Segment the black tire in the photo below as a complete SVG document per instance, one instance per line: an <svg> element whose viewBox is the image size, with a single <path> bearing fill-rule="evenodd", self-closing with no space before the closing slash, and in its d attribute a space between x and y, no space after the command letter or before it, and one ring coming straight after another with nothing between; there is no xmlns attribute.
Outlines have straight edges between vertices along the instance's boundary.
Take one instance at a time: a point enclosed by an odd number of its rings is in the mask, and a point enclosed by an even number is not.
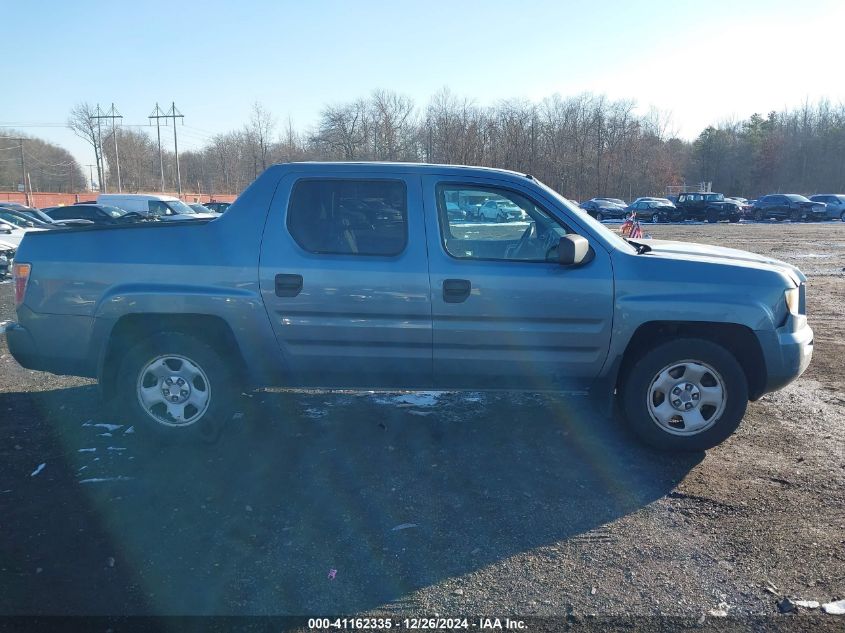
<svg viewBox="0 0 845 633"><path fill-rule="evenodd" d="M502 223L506 221L506 219L502 213L500 211L496 217L496 222L498 223Z"/></svg>
<svg viewBox="0 0 845 633"><path fill-rule="evenodd" d="M793 210L790 212L789 219L793 222L797 222L801 220L801 215L799 210Z"/></svg>
<svg viewBox="0 0 845 633"><path fill-rule="evenodd" d="M845 222L845 211L843 211L840 216L840 220L843 222Z"/></svg>
<svg viewBox="0 0 845 633"><path fill-rule="evenodd" d="M744 415L748 401L747 379L742 368L734 356L720 345L703 339L686 338L667 342L652 349L633 364L623 377L620 391L622 408L629 427L644 443L661 450L676 452L700 451L714 447L724 441L736 430ZM696 434L677 435L665 430L653 419L649 409L648 395L654 378L667 366L680 361L697 361L710 366L720 375L724 383L726 396L723 410L708 428Z"/></svg>
<svg viewBox="0 0 845 633"><path fill-rule="evenodd" d="M127 413L138 431L168 442L181 441L193 442L198 441L215 442L226 422L230 420L235 412L237 398L241 391L237 373L233 368L231 362L227 363L213 347L204 341L182 332L160 332L138 343L127 352L120 366L116 383L117 391L113 406L121 408L123 415ZM169 355L184 357L202 370L207 378L208 400L204 413L191 423L179 424L165 413L159 417L166 419L157 421L146 411L139 398L137 389L141 373L152 360ZM198 391L204 381L200 378L193 388ZM160 410L160 405L154 405Z"/></svg>
<svg viewBox="0 0 845 633"><path fill-rule="evenodd" d="M656 224L660 223L660 214L658 213L654 213L651 218L652 224Z"/></svg>
<svg viewBox="0 0 845 633"><path fill-rule="evenodd" d="M764 220L765 219L763 213L762 209L758 209L754 211L754 220L758 222L760 222Z"/></svg>
<svg viewBox="0 0 845 633"><path fill-rule="evenodd" d="M706 218L708 223L717 223L719 219L719 215L718 212L714 211L710 211L709 213L708 211Z"/></svg>
<svg viewBox="0 0 845 633"><path fill-rule="evenodd" d="M737 223L740 221L740 217L738 216L732 216L729 218L729 222L732 223Z"/></svg>
<svg viewBox="0 0 845 633"><path fill-rule="evenodd" d="M597 221L601 222L604 220L604 216L602 212L597 212L595 217Z"/></svg>

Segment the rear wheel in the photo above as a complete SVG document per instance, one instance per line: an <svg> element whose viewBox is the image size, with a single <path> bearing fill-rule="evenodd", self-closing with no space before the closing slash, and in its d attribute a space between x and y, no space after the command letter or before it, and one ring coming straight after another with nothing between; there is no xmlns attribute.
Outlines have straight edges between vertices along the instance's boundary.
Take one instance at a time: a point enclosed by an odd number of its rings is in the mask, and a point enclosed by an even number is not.
<svg viewBox="0 0 845 633"><path fill-rule="evenodd" d="M707 222L710 223L717 223L719 219L719 215L718 212L714 211L709 211L706 216Z"/></svg>
<svg viewBox="0 0 845 633"><path fill-rule="evenodd" d="M730 223L736 223L740 221L740 217L738 216L731 216L729 219Z"/></svg>
<svg viewBox="0 0 845 633"><path fill-rule="evenodd" d="M797 222L801 219L801 215L799 210L795 209L790 212L790 216L789 217L792 222Z"/></svg>
<svg viewBox="0 0 845 633"><path fill-rule="evenodd" d="M623 409L630 428L646 443L662 450L679 451L697 451L712 448L726 439L736 430L746 410L748 399L747 379L736 358L722 346L703 339L680 339L662 344L648 352L633 365L624 377L621 392Z"/></svg>
<svg viewBox="0 0 845 633"><path fill-rule="evenodd" d="M845 222L845 211L843 211L840 216L840 220L844 222Z"/></svg>
<svg viewBox="0 0 845 633"><path fill-rule="evenodd" d="M657 224L660 222L660 217L659 213L654 213L651 218L652 223Z"/></svg>
<svg viewBox="0 0 845 633"><path fill-rule="evenodd" d="M597 212L595 217L597 221L602 222L605 218L604 219L604 214L601 212Z"/></svg>
<svg viewBox="0 0 845 633"><path fill-rule="evenodd" d="M195 440L214 441L227 420L231 419L240 389L237 385L237 370L206 342L181 332L161 332L139 343L127 353L120 367L117 383L118 395L114 404L124 409L141 431L146 431L166 440Z"/></svg>
<svg viewBox="0 0 845 633"><path fill-rule="evenodd" d="M758 209L754 211L754 220L759 222L763 221L764 217L763 213L761 209Z"/></svg>

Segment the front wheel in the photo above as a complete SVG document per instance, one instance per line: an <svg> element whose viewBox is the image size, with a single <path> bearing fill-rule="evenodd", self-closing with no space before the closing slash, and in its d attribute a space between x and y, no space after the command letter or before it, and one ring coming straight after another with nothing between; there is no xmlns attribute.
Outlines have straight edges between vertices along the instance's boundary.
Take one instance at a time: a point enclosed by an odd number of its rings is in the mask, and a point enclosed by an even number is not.
<svg viewBox="0 0 845 633"><path fill-rule="evenodd" d="M136 426L166 440L196 440L215 441L225 422L234 415L235 402L240 389L237 385L237 370L211 346L202 340L181 332L160 332L136 344L125 356L119 371L115 404L124 408Z"/></svg>
<svg viewBox="0 0 845 633"><path fill-rule="evenodd" d="M764 217L762 210L758 209L754 211L754 220L758 222L763 221Z"/></svg>
<svg viewBox="0 0 845 633"><path fill-rule="evenodd" d="M604 219L604 214L601 212L597 212L595 217L597 221L602 222L605 218Z"/></svg>
<svg viewBox="0 0 845 633"><path fill-rule="evenodd" d="M746 410L748 399L748 388L745 374L735 357L720 345L703 339L680 339L659 345L645 354L626 372L620 392L625 416L630 427L644 442L658 449L672 451L699 451L714 447L729 437L738 427Z"/></svg>
<svg viewBox="0 0 845 633"><path fill-rule="evenodd" d="M801 215L799 210L792 210L789 217L792 222L797 222L801 219Z"/></svg>
<svg viewBox="0 0 845 633"><path fill-rule="evenodd" d="M845 222L845 211L843 211L840 216L840 220L843 222Z"/></svg>
<svg viewBox="0 0 845 633"><path fill-rule="evenodd" d="M651 218L652 223L654 224L658 224L660 221L660 217L659 213L654 213Z"/></svg>

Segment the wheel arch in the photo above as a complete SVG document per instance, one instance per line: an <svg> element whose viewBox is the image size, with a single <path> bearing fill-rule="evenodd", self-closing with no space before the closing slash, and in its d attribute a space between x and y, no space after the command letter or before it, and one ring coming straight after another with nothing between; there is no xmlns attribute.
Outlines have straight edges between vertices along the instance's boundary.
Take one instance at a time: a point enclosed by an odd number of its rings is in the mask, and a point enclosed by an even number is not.
<svg viewBox="0 0 845 633"><path fill-rule="evenodd" d="M678 338L695 338L707 340L720 345L733 355L742 368L747 378L749 397L752 401L758 399L765 391L767 376L766 366L762 348L754 332L746 326L734 323L697 322L692 321L650 321L640 325L631 337L616 367L614 386L618 391L632 366L649 350L659 343Z"/></svg>
<svg viewBox="0 0 845 633"><path fill-rule="evenodd" d="M120 362L129 350L140 341L162 332L178 332L192 336L204 342L224 354L233 358L237 365L237 375L247 377L247 368L242 351L230 326L224 319L218 316L202 314L131 313L120 317L113 326L104 349L98 370L101 392L108 398L115 392L116 383Z"/></svg>

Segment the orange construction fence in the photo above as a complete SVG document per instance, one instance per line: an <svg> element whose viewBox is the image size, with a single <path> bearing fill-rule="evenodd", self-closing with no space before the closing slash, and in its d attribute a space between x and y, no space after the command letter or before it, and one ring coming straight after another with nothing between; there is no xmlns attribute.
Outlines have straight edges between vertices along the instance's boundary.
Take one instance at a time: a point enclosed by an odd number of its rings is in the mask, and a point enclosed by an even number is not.
<svg viewBox="0 0 845 633"><path fill-rule="evenodd" d="M30 206L41 208L73 204L79 202L96 200L97 192L64 193L44 192L33 192L29 197ZM237 196L229 194L217 194L213 195L203 194L184 193L180 196L174 193L155 194L179 197L187 203L203 203L212 201L233 202ZM24 192L0 191L0 205L4 201L27 204L27 196Z"/></svg>

